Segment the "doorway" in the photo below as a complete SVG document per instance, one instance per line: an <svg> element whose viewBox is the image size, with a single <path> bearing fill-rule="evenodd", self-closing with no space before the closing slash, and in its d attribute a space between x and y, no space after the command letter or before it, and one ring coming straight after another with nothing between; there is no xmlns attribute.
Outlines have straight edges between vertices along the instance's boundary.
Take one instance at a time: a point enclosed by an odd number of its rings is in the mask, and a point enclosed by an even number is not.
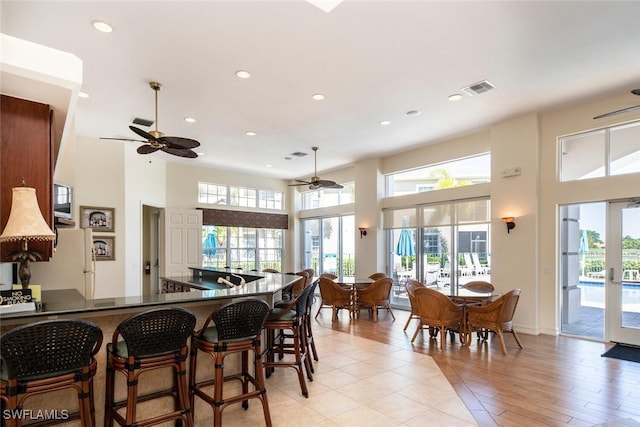
<svg viewBox="0 0 640 427"><path fill-rule="evenodd" d="M621 202L601 202L566 205L560 206L560 281L562 289L562 333L598 340L621 342L640 346L640 214L639 203Z"/></svg>
<svg viewBox="0 0 640 427"><path fill-rule="evenodd" d="M145 205L143 205L142 245L142 295L151 295L160 293L160 285L159 281L160 273L160 218L161 208Z"/></svg>
<svg viewBox="0 0 640 427"><path fill-rule="evenodd" d="M606 273L606 299L607 305L606 321L609 341L636 345L640 345L640 200L628 202L610 203L609 208L610 218L609 223L608 242L610 248L607 252Z"/></svg>

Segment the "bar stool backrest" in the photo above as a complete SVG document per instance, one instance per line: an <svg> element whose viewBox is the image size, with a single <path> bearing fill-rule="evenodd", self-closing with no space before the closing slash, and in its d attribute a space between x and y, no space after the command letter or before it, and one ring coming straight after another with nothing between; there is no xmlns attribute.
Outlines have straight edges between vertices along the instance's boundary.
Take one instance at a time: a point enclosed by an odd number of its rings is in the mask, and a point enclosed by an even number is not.
<svg viewBox="0 0 640 427"><path fill-rule="evenodd" d="M218 340L225 341L242 338L254 338L260 334L265 320L269 312L270 308L266 301L255 299L251 299L227 304L211 314L211 317L218 331Z"/></svg>
<svg viewBox="0 0 640 427"><path fill-rule="evenodd" d="M0 339L0 355L9 379L27 380L39 377L44 377L73 372L91 364L93 356L98 352L102 344L103 334L100 328L92 322L75 319L59 319L42 321L18 327L7 332Z"/></svg>
<svg viewBox="0 0 640 427"><path fill-rule="evenodd" d="M116 332L124 339L127 347L128 355L142 358L154 355L164 354L176 351L184 347L195 326L196 318L190 311L177 307L148 310L130 317L121 322ZM117 338L117 334L114 334L114 342Z"/></svg>

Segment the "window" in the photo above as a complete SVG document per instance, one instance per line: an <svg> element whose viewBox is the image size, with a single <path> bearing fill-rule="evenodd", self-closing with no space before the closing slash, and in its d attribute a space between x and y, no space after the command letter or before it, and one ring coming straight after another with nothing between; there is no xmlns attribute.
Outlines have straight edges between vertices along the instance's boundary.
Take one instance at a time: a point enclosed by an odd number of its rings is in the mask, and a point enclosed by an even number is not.
<svg viewBox="0 0 640 427"><path fill-rule="evenodd" d="M560 154L560 181L571 181L640 172L640 121L627 124L560 138L559 142Z"/></svg>
<svg viewBox="0 0 640 427"><path fill-rule="evenodd" d="M200 182L198 184L198 202L203 204L237 206L251 208L256 208L278 210L284 210L284 193L278 191L231 186L226 186Z"/></svg>
<svg viewBox="0 0 640 427"><path fill-rule="evenodd" d="M388 230L390 274L394 280L391 302L397 306L408 307L409 303L403 287L407 279L415 279L432 288L448 294L457 295L460 287L471 280L483 280L490 281L490 200L482 199L428 205L417 207L384 211L384 228Z"/></svg>
<svg viewBox="0 0 640 427"><path fill-rule="evenodd" d="M256 190L247 188L229 186L230 198L230 206L252 207L256 207Z"/></svg>
<svg viewBox="0 0 640 427"><path fill-rule="evenodd" d="M456 187L490 182L491 176L490 152L481 155L428 166L422 168L386 175L386 196L391 197Z"/></svg>
<svg viewBox="0 0 640 427"><path fill-rule="evenodd" d="M227 205L227 187L213 184L199 183L198 186L198 202L201 203L223 205Z"/></svg>
<svg viewBox="0 0 640 427"><path fill-rule="evenodd" d="M262 190L258 190L258 207L261 208L280 210L284 209L283 208L283 193L274 191Z"/></svg>
<svg viewBox="0 0 640 427"><path fill-rule="evenodd" d="M242 227L230 227L207 225L203 227L203 266L222 268L226 267L239 268L245 271L252 270L261 271L266 268L271 268L281 271L283 246L283 229L270 229Z"/></svg>
<svg viewBox="0 0 640 427"><path fill-rule="evenodd" d="M302 193L302 209L312 209L354 203L355 199L354 182L342 184L344 188L340 189L323 188L319 190L307 191Z"/></svg>

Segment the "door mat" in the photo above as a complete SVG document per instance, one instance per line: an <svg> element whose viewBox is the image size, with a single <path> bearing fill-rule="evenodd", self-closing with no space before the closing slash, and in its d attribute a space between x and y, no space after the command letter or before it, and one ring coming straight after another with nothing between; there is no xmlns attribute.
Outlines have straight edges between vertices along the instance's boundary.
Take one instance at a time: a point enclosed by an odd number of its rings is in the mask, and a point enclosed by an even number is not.
<svg viewBox="0 0 640 427"><path fill-rule="evenodd" d="M635 362L640 362L640 347L636 347L618 344L616 344L600 356L607 357Z"/></svg>

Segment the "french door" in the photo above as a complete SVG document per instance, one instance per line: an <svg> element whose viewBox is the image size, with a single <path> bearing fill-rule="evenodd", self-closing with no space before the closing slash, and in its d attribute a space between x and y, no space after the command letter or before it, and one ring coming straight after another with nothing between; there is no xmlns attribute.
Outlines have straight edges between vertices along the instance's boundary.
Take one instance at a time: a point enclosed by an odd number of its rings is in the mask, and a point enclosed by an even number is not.
<svg viewBox="0 0 640 427"><path fill-rule="evenodd" d="M609 341L631 344L640 346L640 201L633 202L613 202L609 204L609 216L607 238L606 265L606 314L607 336Z"/></svg>

